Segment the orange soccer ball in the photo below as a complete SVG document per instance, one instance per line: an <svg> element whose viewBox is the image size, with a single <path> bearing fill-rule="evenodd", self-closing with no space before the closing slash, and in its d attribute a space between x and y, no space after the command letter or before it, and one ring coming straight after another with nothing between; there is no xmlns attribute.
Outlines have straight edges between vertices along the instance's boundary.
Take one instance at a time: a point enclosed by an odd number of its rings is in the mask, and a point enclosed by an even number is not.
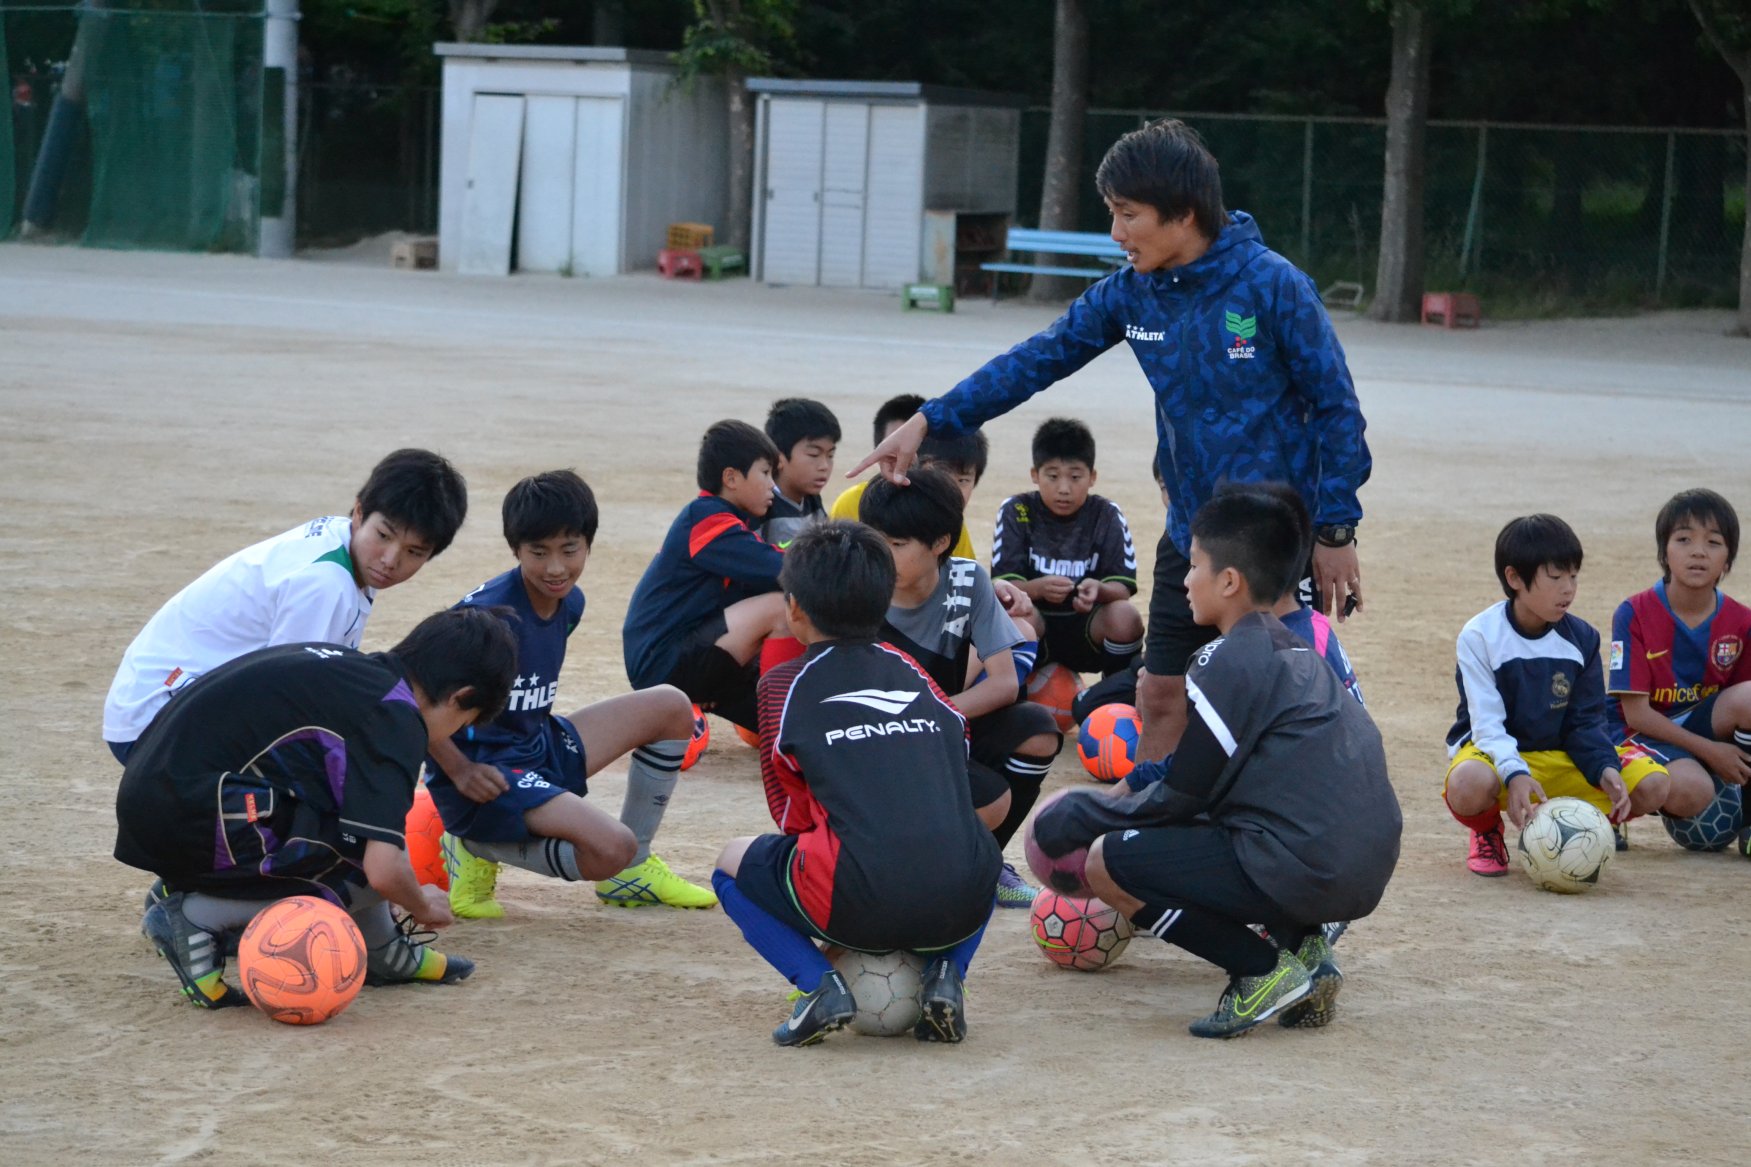
<svg viewBox="0 0 1751 1167"><path fill-rule="evenodd" d="M760 744L760 738L758 733L743 726L735 724L736 733L743 742L749 746L757 749Z"/></svg>
<svg viewBox="0 0 1751 1167"><path fill-rule="evenodd" d="M441 837L445 828L424 782L416 785L414 801L406 820L404 829L408 858L415 874L421 884L435 886L442 890L449 890L449 876L441 853Z"/></svg>
<svg viewBox="0 0 1751 1167"><path fill-rule="evenodd" d="M1077 725L1072 710L1073 701L1084 691L1083 682L1077 673L1058 663L1049 663L1037 669L1029 678L1026 687L1026 699L1046 707L1052 714L1061 732L1068 733Z"/></svg>
<svg viewBox="0 0 1751 1167"><path fill-rule="evenodd" d="M692 707L693 727L689 743L679 768L683 771L690 769L698 760L709 746L710 738L709 724L704 713L696 703Z"/></svg>
<svg viewBox="0 0 1751 1167"><path fill-rule="evenodd" d="M313 896L297 896L272 902L254 917L239 941L238 966L243 990L253 1004L274 1020L289 1024L305 1025L322 1023L344 1011L358 994L366 975L367 954L362 934L349 915L338 906Z"/></svg>

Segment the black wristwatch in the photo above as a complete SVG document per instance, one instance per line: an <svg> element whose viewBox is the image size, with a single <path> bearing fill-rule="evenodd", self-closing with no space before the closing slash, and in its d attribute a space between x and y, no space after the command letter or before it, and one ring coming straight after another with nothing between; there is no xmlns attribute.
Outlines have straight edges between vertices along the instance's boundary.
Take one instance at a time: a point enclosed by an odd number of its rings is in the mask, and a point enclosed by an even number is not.
<svg viewBox="0 0 1751 1167"><path fill-rule="evenodd" d="M1356 541L1356 527L1348 524L1330 524L1317 527L1314 535L1318 544L1330 548L1341 548L1349 546Z"/></svg>

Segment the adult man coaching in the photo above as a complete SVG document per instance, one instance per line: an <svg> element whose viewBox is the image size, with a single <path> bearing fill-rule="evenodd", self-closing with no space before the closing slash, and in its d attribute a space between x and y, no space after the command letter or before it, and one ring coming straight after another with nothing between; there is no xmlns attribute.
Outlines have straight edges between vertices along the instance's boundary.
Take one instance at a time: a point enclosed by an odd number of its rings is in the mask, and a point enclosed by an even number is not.
<svg viewBox="0 0 1751 1167"><path fill-rule="evenodd" d="M1218 165L1195 131L1176 120L1161 120L1125 135L1109 149L1095 177L1130 265L1093 284L1054 325L987 363L945 395L929 402L849 472L854 477L872 464L900 483L925 433L959 433L1005 413L1122 341L1130 345L1155 393L1158 468L1170 499L1165 532L1158 546L1137 702L1144 718L1143 756L1155 759L1173 751L1186 724L1186 662L1213 634L1192 622L1184 588L1191 517L1222 482L1284 481L1301 493L1317 525L1310 579L1322 609L1342 619L1362 601L1355 532L1362 513L1356 493L1372 469L1361 412L1342 351L1311 279L1265 245L1251 216L1224 209Z"/></svg>

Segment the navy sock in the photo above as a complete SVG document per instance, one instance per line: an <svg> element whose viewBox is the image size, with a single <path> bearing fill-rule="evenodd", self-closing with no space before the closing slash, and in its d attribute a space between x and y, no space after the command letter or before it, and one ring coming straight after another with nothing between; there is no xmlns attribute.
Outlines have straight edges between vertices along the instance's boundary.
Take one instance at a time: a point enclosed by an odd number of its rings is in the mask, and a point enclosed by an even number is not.
<svg viewBox="0 0 1751 1167"><path fill-rule="evenodd" d="M833 971L833 966L809 938L759 907L741 891L732 877L720 870L713 873L712 886L724 911L739 927L748 943L795 987L806 992L813 992L818 988L823 977Z"/></svg>
<svg viewBox="0 0 1751 1167"><path fill-rule="evenodd" d="M963 980L967 976L970 964L982 940L996 906L994 896L988 908L985 920L973 934L950 948L930 955L943 957L953 962Z"/></svg>

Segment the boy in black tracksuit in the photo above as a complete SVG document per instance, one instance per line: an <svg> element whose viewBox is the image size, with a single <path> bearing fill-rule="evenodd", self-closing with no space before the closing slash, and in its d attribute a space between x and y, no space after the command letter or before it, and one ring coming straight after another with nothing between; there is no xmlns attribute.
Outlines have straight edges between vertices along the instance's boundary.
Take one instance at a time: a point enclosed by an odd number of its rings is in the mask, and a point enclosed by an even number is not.
<svg viewBox="0 0 1751 1167"><path fill-rule="evenodd" d="M1301 566L1295 516L1283 499L1257 488L1237 487L1220 491L1193 519L1188 595L1195 619L1217 627L1222 637L1195 653L1187 677L1192 717L1174 756L1143 765L1151 784L1122 798L1076 790L1039 812L1035 840L1050 857L1090 845L1086 876L1093 893L1128 916L1136 926L1225 968L1231 978L1215 1012L1190 1026L1197 1037L1235 1037L1276 1014L1284 1025L1324 1024L1341 981L1319 922L1363 918L1377 906L1397 861L1402 822L1377 729L1317 654L1268 612ZM1262 923L1270 940L1246 927Z"/></svg>

